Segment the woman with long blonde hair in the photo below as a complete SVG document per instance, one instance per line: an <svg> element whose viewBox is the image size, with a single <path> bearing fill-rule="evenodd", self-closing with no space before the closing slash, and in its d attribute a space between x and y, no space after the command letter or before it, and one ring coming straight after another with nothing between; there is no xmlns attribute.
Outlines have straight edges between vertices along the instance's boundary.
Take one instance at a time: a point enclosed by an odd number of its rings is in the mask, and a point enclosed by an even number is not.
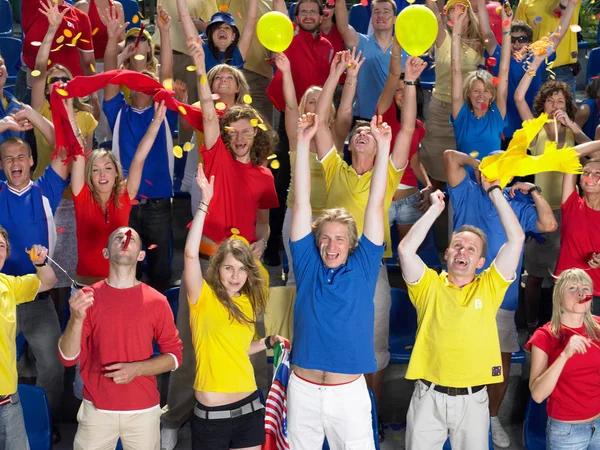
<svg viewBox="0 0 600 450"><path fill-rule="evenodd" d="M594 450L600 448L600 367L600 317L592 315L591 310L593 291L592 279L583 269L567 269L559 276L554 289L552 318L550 322L536 330L526 347L531 350L532 354L529 386L533 400L540 403L548 398L547 407L546 445L549 450L564 450L573 448Z"/></svg>

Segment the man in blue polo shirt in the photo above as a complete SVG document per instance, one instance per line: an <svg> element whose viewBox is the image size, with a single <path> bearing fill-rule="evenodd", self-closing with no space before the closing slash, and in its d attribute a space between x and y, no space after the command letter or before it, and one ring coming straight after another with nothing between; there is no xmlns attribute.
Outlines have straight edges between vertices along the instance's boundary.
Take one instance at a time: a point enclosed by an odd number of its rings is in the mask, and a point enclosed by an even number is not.
<svg viewBox="0 0 600 450"><path fill-rule="evenodd" d="M477 171L480 162L466 154L452 150L446 150L444 157L449 196L453 207L453 229L457 230L464 225L472 225L484 231L488 241L485 263L476 273L480 273L488 268L507 239L497 211L483 187L469 176L465 167L470 167ZM493 440L498 447L505 448L510 445L508 434L504 431L497 417L500 406L506 392L509 378L511 354L520 350L515 322L515 312L518 307L519 283L523 257L523 250L521 252L516 278L509 287L496 317L501 351L504 381L493 385L488 385L488 390ZM540 193L540 188L530 183L517 182L510 188L504 189L504 195L515 214L524 232L532 232L541 233L554 231L558 226L550 206Z"/></svg>
<svg viewBox="0 0 600 450"><path fill-rule="evenodd" d="M362 51L362 56L366 58L358 75L356 94L353 111L354 117L369 120L376 112L376 107L378 99L383 90L389 71L389 64L393 39L393 29L396 16L396 4L394 0L373 0L371 7L371 23L373 27L373 34L365 35L357 32L349 23L349 17L346 0L337 0L335 5L336 25L343 38L346 47L350 49L356 47L356 51ZM393 57L400 59L402 55L398 54Z"/></svg>
<svg viewBox="0 0 600 450"><path fill-rule="evenodd" d="M363 235L358 239L356 222L350 213L343 208L325 210L313 224L311 223L309 146L318 126L316 116L309 114L300 120L297 135L298 143L294 177L296 185L292 221L290 245L297 281L297 293L294 314L294 347L292 351L292 362L295 367L289 381L287 405L288 419L288 433L291 447L297 450L320 448L325 436L332 448L343 448L351 442L354 448L375 449L371 425L371 403L363 374L375 372L376 364L374 345L374 295L384 248L384 200L387 183L387 172L391 134L389 126L372 121L369 132L377 143L377 152L368 201L365 211Z"/></svg>
<svg viewBox="0 0 600 450"><path fill-rule="evenodd" d="M171 215L171 200L173 196L173 172L174 162L172 134L177 128L178 113L168 109L166 116L145 162L140 186L137 197L138 204L134 205L131 212L129 225L137 231L147 245L157 245L147 252L150 285L161 292L168 288L171 272L169 253L172 228ZM113 152L122 165L125 178L138 145L154 117L154 102L151 96L137 92L131 91L131 104L127 103L118 85L107 85L105 89L103 108L113 135ZM142 275L138 271L138 279Z"/></svg>
<svg viewBox="0 0 600 450"><path fill-rule="evenodd" d="M56 242L57 233L53 217L67 185L68 167L62 163L60 158L54 159L43 175L36 182L31 182L31 168L34 163L30 146L20 138L12 137L3 141L0 145L0 167L8 180L0 182L0 224L8 233L10 246L13 250L2 268L2 272L8 275L21 276L37 272L26 250L36 244L48 248L48 254L52 256ZM52 415L56 424L60 410L60 403L63 391L64 368L58 358L56 350L61 331L58 318L53 301L46 292L38 294L36 301L17 305L18 329L22 332L34 354L37 373L37 385L46 391ZM75 232L75 230L66 230L65 232Z"/></svg>

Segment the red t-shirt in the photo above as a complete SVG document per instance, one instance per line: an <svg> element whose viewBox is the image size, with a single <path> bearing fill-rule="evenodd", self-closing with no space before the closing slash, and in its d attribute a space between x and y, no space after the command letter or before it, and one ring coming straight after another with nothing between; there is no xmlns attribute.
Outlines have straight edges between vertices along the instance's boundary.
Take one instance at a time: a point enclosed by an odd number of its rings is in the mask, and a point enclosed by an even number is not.
<svg viewBox="0 0 600 450"><path fill-rule="evenodd" d="M91 26L95 60L102 60L104 56L105 51L108 40L108 35L106 26L103 23L98 13L97 7L94 0L90 0L88 14ZM108 0L111 10L114 6L112 0Z"/></svg>
<svg viewBox="0 0 600 450"><path fill-rule="evenodd" d="M74 366L79 359L81 376L85 385L83 395L84 399L92 402L97 409L109 411L132 411L148 409L159 405L160 399L155 376L139 376L127 384L117 384L110 378L106 377L104 367L112 364L134 362L147 360L153 357L153 341L157 342L161 354L172 354L177 360L177 368L182 362L182 344L175 326L173 314L166 298L157 291L143 283L130 288L118 289L110 286L104 280L84 289L91 289L94 294L94 303L87 309L82 331L80 355L68 361L58 350L59 357L65 366Z"/></svg>
<svg viewBox="0 0 600 450"><path fill-rule="evenodd" d="M584 420L596 416L600 413L600 346L600 342L595 341L584 355L575 353L566 363L554 389L548 399L547 406L547 413L550 418L562 421L575 421ZM563 335L559 338L555 338L550 331L550 322L536 330L533 336L525 346L529 351L533 344L548 355L548 367L550 367L560 355L566 346L571 336L575 334L587 336L584 326L571 330L564 328ZM594 316L595 321L600 323L600 317Z"/></svg>
<svg viewBox="0 0 600 450"><path fill-rule="evenodd" d="M592 279L593 283L595 296L600 296L600 269L593 269L586 263L590 260L592 253L600 253L600 234L595 228L596 224L600 223L600 211L596 211L586 206L584 198L580 198L576 189L561 207L562 213L561 236L561 247L556 269L557 276L566 269L573 268L580 268L585 270Z"/></svg>
<svg viewBox="0 0 600 450"><path fill-rule="evenodd" d="M78 196L73 195L76 222L78 259L76 274L80 276L106 278L109 272L109 261L102 256L103 249L107 247L108 238L113 231L120 227L128 226L130 213L132 206L127 190L119 197L120 209L116 206L113 198L106 204L106 212L102 211L100 204L94 199L87 184L86 182Z"/></svg>
<svg viewBox="0 0 600 450"><path fill-rule="evenodd" d="M408 164L401 179L401 183L409 186L418 187L418 182L414 172L410 165L410 161L419 148L419 145L425 135L425 129L423 123L417 119L414 133L413 134L408 159ZM396 116L396 107L393 101L391 105L382 115L383 121L387 123L391 128L392 132L392 138L390 150L390 154L393 151L395 140L401 129L401 123Z"/></svg>
<svg viewBox="0 0 600 450"><path fill-rule="evenodd" d="M200 152L204 162L204 168L207 178L215 176L214 196L210 202L209 213L205 222L203 234L215 242L220 243L232 235L231 228L237 228L242 236L252 243L256 241L255 228L258 209L271 209L279 206L277 195L274 184L274 179L269 169L262 166L253 166L252 163L245 164L238 161L234 158L220 137L212 148L208 151L205 145L201 147Z"/></svg>
<svg viewBox="0 0 600 450"><path fill-rule="evenodd" d="M331 43L318 32L315 37L310 33L296 26L294 38L289 48L284 52L290 61L290 66L298 103L307 89L313 85L323 86L329 75L330 65L334 52ZM286 108L283 94L283 83L281 71L276 72L266 92L276 108L281 112Z"/></svg>
<svg viewBox="0 0 600 450"><path fill-rule="evenodd" d="M59 6L59 11L67 10L63 20L55 35L49 58L51 62L50 66L60 64L68 68L74 76L83 75L80 59L79 51L93 51L92 31L88 15L65 2ZM38 9L40 5L38 0L22 0L22 27L24 35L22 55L23 62L29 69L33 70L35 66L35 60L40 47L31 45L32 42L42 42L48 29L48 20ZM74 46L69 45L81 33Z"/></svg>

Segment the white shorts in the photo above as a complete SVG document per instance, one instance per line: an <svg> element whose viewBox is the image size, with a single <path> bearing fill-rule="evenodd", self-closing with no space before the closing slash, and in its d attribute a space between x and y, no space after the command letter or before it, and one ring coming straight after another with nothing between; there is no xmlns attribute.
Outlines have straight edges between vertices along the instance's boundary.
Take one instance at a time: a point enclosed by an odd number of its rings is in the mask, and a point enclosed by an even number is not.
<svg viewBox="0 0 600 450"><path fill-rule="evenodd" d="M501 352L504 353L510 353L517 352L521 349L518 340L518 335L515 320L515 311L499 309L497 313L496 318L498 332Z"/></svg>

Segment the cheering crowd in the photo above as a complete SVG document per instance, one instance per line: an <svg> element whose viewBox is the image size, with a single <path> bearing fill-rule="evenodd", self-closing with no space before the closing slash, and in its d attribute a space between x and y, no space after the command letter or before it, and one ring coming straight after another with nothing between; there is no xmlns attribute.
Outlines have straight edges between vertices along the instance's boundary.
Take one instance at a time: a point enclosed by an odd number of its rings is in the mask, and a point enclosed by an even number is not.
<svg viewBox="0 0 600 450"><path fill-rule="evenodd" d="M65 367L76 366L74 393L81 401L73 449L113 449L120 438L124 449L174 449L180 427L191 418L192 449L260 449L265 440L265 412L249 356L277 346L291 347L286 430L278 435L277 449L320 450L326 437L331 449L374 450L370 388L378 403L390 354L388 349L391 291L385 260L397 254L404 286L417 313L418 329L406 375L415 384L406 419L406 449L441 449L448 436L454 449L488 449L488 429L496 447L511 446L497 415L507 389L512 353L520 350L515 320L522 272L526 271L527 349L531 354L530 393L535 402L547 401L547 449L600 449L600 236L593 227L600 217L600 82L597 77L586 87L587 101L575 103L579 0L521 0L517 7L480 0L427 0L426 11L436 19L435 41L425 55L409 55L393 31L401 5L393 0L371 0L363 11L371 17L367 35L350 26L347 0L298 0L293 13L294 35L285 52L270 52L256 35L257 20L274 10L289 15L284 0L235 0L225 7L215 0L171 0L157 3L154 37L139 20L127 23L122 4L115 0L22 0L23 60L14 94L5 89L8 69L0 58L0 210L0 450L24 450L28 443L18 389L16 332L22 333L34 357L37 386L46 391L58 442ZM290 265L286 285L296 288L292 336L257 336L255 324L269 303L269 275L262 264L279 265L282 251ZM183 274L171 274L173 177L175 162L186 151L193 219L185 241ZM444 271L426 266L419 247L434 231L444 254ZM552 321L537 323L542 284L553 285ZM172 275L181 280L177 318L162 292L169 288ZM156 376L170 371L167 407L161 410ZM68 320L61 331L54 298L68 297ZM427 106L420 75L434 69L435 85ZM401 238L397 249L392 248L392 230Z"/></svg>

